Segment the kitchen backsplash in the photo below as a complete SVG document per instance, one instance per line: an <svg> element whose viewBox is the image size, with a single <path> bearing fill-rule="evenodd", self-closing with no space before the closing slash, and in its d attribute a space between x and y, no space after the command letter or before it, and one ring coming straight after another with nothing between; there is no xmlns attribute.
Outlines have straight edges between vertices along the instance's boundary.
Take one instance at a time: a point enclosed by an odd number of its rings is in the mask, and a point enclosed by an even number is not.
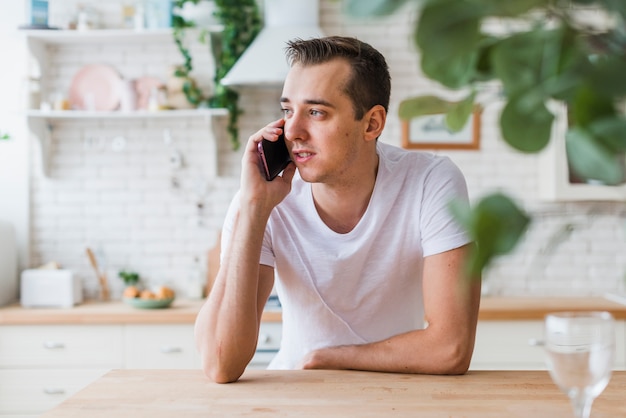
<svg viewBox="0 0 626 418"><path fill-rule="evenodd" d="M184 292L187 279L198 268L206 271L206 254L214 244L229 203L238 186L240 151L232 151L225 129L225 117L214 117L210 120L194 118L136 121L67 121L54 124L50 177L43 177L38 153L32 160L31 264L35 266L53 260L75 270L82 279L88 296L96 295L97 282L85 256L85 247L89 246L103 255L115 294L121 290L121 281L114 276L119 269L137 270L149 285L166 284ZM520 247L514 254L502 258L485 273L485 288L493 294L601 294L608 291L624 291L626 276L626 205L622 203L542 203L539 199L539 184L546 179L536 156L520 154L510 149L500 138L497 128L497 106L487 106L483 112L480 150L441 152L453 158L465 174L472 200L501 189L516 198L535 215L532 227ZM386 129L380 141L400 145L400 124L397 116L398 102L412 95L441 92L440 87L420 74L417 53L411 41L416 11L410 6L394 16L365 21L346 18L341 11L341 1L320 0L320 25L326 34L355 36L375 46L387 57L392 76L392 99ZM110 64L128 77L152 76L165 77L170 66L181 60L174 46L133 44L117 48L84 45L56 46L50 51L52 62L45 75L56 90L65 91L74 73L85 60ZM279 118L279 90L258 88L241 89L240 102L245 112L240 119L241 142L269 121ZM209 87L211 76L211 58L207 46L197 45L194 49L200 81ZM101 26L120 26L119 9L122 3L109 2L100 17ZM62 19L59 13L76 3L51 0L52 18ZM179 169L177 163L180 156L184 163ZM93 2L96 9L106 4Z"/></svg>

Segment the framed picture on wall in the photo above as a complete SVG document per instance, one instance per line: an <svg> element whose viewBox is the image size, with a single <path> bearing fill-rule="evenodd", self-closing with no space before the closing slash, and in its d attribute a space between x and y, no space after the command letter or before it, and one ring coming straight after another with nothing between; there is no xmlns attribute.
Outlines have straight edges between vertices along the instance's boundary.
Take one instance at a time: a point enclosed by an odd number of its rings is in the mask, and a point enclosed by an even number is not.
<svg viewBox="0 0 626 418"><path fill-rule="evenodd" d="M407 149L429 149L433 150L442 149L477 150L480 148L480 126L481 112L477 110L472 115L465 126L459 132L452 132L445 124L445 114L426 115L407 120L401 120L402 136L402 146Z"/></svg>

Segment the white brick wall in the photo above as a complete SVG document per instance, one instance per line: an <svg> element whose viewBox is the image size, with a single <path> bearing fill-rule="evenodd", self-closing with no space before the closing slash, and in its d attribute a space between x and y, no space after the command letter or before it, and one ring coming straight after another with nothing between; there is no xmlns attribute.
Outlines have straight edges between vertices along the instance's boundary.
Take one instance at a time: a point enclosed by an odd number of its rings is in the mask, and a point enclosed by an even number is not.
<svg viewBox="0 0 626 418"><path fill-rule="evenodd" d="M75 271L83 280L89 297L98 287L85 257L85 246L91 246L105 253L110 279L120 292L121 284L115 275L119 269L128 268L139 271L149 284L167 283L181 290L194 264L194 257L200 257L204 267L207 251L213 244L229 203L238 186L240 152L232 152L225 130L225 118L215 118L212 125L199 119L163 121L58 122L54 128L51 178L41 176L39 156L35 154L32 165L32 266L55 259ZM487 287L495 294L600 294L606 291L623 290L626 271L626 205L619 203L591 203L546 204L537 201L539 182L543 179L536 157L515 153L500 139L497 127L497 106L488 106L483 113L481 151L456 151L446 152L465 172L472 200L497 190L508 192L536 215L533 226L516 252L501 259L485 273ZM321 0L320 22L326 34L352 35L372 44L386 56L392 72L392 98L387 126L381 141L400 145L400 125L396 115L399 101L412 95L438 92L438 85L420 75L417 52L411 40L416 12L411 5L394 16L365 21L350 20L341 14L341 2ZM66 89L74 72L87 61L108 62L128 77L147 75L163 77L170 65L180 61L173 46L131 44L120 46L85 46L55 47L50 50L49 82L60 90ZM245 111L240 120L241 141L268 122L279 117L279 90L246 88L241 90L241 103ZM573 225L573 230L549 257L537 258L551 238L567 224ZM169 157L175 147L186 157L186 168L174 173L170 170ZM112 151L111 140L120 134L128 140L124 152ZM113 26L120 25L113 6L109 2L103 19ZM61 4L73 4L59 0L52 0L54 15L61 20ZM174 142L168 147L163 140L163 129L170 129ZM210 57L206 55L195 63L199 68L210 68ZM194 49L194 58L207 52L201 45ZM199 78L208 86L210 75L204 72ZM176 176L181 186L177 189L172 187L172 175ZM196 204L199 198L205 206L199 216Z"/></svg>

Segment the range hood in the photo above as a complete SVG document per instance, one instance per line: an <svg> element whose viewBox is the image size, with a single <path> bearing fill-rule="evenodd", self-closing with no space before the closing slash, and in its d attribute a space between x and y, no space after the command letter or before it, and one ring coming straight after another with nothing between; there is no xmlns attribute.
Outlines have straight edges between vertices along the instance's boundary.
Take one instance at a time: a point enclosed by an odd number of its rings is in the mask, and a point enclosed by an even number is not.
<svg viewBox="0 0 626 418"><path fill-rule="evenodd" d="M264 0L264 14L265 26L231 69L221 80L221 84L234 87L239 86L281 87L289 69L284 53L287 41L296 38L306 39L323 36L318 24L319 20L319 13L318 0Z"/></svg>

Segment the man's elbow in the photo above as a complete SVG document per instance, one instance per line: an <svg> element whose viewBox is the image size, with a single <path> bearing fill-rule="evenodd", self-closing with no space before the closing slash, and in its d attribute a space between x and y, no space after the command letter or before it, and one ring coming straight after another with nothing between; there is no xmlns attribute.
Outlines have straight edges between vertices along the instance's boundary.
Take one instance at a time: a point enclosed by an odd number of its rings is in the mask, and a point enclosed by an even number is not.
<svg viewBox="0 0 626 418"><path fill-rule="evenodd" d="M463 343L459 342L451 345L445 354L445 357L441 363L443 367L439 374L456 375L461 375L466 373L469 369L473 352L473 344Z"/></svg>
<svg viewBox="0 0 626 418"><path fill-rule="evenodd" d="M203 358L202 365L202 369L206 377L215 382L216 383L231 383L235 382L240 378L246 368L227 367L219 362L213 361L208 361Z"/></svg>

